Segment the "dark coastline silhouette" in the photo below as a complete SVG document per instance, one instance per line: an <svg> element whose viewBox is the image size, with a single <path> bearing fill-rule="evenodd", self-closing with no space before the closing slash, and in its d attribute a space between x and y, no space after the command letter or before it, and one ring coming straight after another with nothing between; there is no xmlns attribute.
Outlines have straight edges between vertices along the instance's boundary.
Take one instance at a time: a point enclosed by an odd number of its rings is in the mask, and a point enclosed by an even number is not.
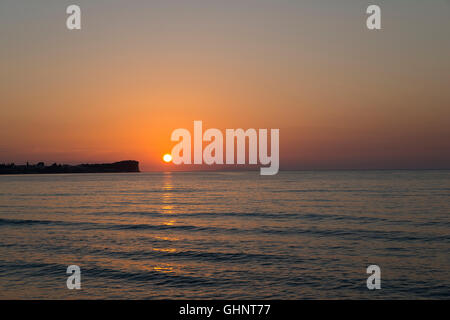
<svg viewBox="0 0 450 320"><path fill-rule="evenodd" d="M10 164L0 164L0 174L41 174L64 173L105 173L128 172L140 172L139 167L139 161L128 160L113 163L95 164L81 164L77 165L57 164L55 163L47 167L42 161L37 164L15 165L14 163Z"/></svg>

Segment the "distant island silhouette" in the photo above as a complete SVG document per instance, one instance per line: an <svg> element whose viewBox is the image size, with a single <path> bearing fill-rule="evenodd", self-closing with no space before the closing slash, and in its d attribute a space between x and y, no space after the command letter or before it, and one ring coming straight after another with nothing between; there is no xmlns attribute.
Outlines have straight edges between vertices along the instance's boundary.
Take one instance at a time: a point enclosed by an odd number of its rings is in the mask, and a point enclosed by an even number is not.
<svg viewBox="0 0 450 320"><path fill-rule="evenodd" d="M87 164L71 165L54 163L47 167L42 161L36 164L16 165L14 163L8 164L0 164L0 174L42 174L65 173L106 173L129 172L140 172L139 167L139 161L128 160L113 163L95 164Z"/></svg>

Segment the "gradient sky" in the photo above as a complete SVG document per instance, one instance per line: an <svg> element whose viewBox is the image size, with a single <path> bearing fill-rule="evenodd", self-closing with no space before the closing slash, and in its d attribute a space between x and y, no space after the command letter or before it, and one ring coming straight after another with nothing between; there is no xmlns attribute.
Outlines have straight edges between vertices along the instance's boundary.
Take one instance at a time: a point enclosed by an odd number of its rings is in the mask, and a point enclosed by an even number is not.
<svg viewBox="0 0 450 320"><path fill-rule="evenodd" d="M167 168L161 161L162 154L171 150L170 133L180 127L192 130L193 120L203 120L204 128L280 128L280 161L282 169L450 168L450 0L343 1L329 0L238 0L224 1L202 0L121 1L107 0L74 1L48 0L1 0L0 5L0 162L107 162L128 159L140 160L143 170L159 170ZM66 6L77 3L82 8L82 31L66 30ZM368 4L379 4L382 9L382 31L368 31L365 25Z"/></svg>

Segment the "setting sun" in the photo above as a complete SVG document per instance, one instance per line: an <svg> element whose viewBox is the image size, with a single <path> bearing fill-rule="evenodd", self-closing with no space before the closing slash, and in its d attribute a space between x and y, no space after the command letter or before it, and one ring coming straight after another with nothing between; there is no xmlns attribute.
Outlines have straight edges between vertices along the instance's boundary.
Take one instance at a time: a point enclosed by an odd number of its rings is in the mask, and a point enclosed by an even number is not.
<svg viewBox="0 0 450 320"><path fill-rule="evenodd" d="M164 162L168 163L172 161L172 156L169 154L165 154L163 157Z"/></svg>

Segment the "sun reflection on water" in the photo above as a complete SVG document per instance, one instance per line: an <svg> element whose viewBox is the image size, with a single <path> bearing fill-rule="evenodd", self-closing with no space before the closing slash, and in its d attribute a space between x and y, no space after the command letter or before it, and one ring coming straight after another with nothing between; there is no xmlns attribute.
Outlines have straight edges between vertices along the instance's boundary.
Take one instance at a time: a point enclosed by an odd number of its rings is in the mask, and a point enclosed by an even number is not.
<svg viewBox="0 0 450 320"><path fill-rule="evenodd" d="M173 190L174 186L172 182L172 173L168 172L164 173L164 174L162 199L162 213L167 214L174 214L173 197L173 195L171 191Z"/></svg>

